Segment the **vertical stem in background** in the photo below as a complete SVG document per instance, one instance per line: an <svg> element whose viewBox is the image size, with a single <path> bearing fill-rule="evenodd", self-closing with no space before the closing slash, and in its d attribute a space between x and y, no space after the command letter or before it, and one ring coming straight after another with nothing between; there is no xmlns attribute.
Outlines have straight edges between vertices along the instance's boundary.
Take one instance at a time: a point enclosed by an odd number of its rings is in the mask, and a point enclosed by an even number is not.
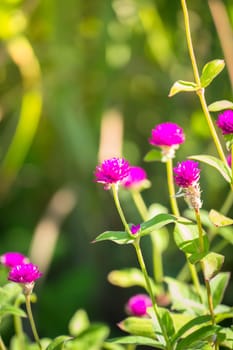
<svg viewBox="0 0 233 350"><path fill-rule="evenodd" d="M15 333L17 336L19 340L19 350L23 350L25 349L24 334L23 330L22 325L21 317L16 315L14 315L13 319L14 321ZM19 307L20 303L20 297L16 299L15 304L16 307Z"/></svg>
<svg viewBox="0 0 233 350"><path fill-rule="evenodd" d="M1 336L0 337L0 350L7 350L7 348L6 348Z"/></svg>
<svg viewBox="0 0 233 350"><path fill-rule="evenodd" d="M169 350L171 349L170 344L170 343L166 330L162 321L160 317L158 308L152 289L147 271L143 257L140 246L140 242L139 239L135 239L134 243L133 244L135 248L139 264L142 272L144 276L145 281L148 292L152 301L153 306L152 306L157 320L163 336L166 343L166 349Z"/></svg>
<svg viewBox="0 0 233 350"><path fill-rule="evenodd" d="M146 221L148 218L148 211L143 199L140 192L136 190L133 190L131 191L132 197L140 215L143 220Z"/></svg>
<svg viewBox="0 0 233 350"><path fill-rule="evenodd" d="M206 280L205 277L204 271L205 267L203 261L200 261L200 263L202 271L204 277L207 294L207 298L208 302L209 310L213 326L214 325L216 325L215 317L214 313L213 300L212 296L211 291L209 280ZM204 252L205 247L204 246L203 232L202 227L199 209L194 209L197 223L199 236L200 251L201 253ZM219 344L215 343L215 349L218 350L218 345Z"/></svg>
<svg viewBox="0 0 233 350"><path fill-rule="evenodd" d="M174 215L179 216L181 216L180 215L175 195L175 189L173 175L173 170L172 159L168 159L166 163L167 171L167 179L169 194L172 211ZM198 296L199 296L200 301L202 301L201 290L200 284L197 272L195 266L189 263L188 256L189 255L185 253L187 262L192 279L194 285Z"/></svg>
<svg viewBox="0 0 233 350"><path fill-rule="evenodd" d="M31 294L27 294L25 295L26 307L28 316L31 327L35 340L38 345L40 350L42 350L42 348L39 337L37 331L33 316L31 308L30 295Z"/></svg>
<svg viewBox="0 0 233 350"><path fill-rule="evenodd" d="M195 82L200 88L197 92L203 111L212 136L214 142L220 158L224 163L225 164L227 164L225 156L220 142L214 126L209 112L205 98L204 90L201 86L200 76L199 74L196 60L193 47L191 35L190 28L189 16L187 7L186 2L185 0L181 0L181 2L184 18L185 27L187 43L188 48L191 62L193 70Z"/></svg>

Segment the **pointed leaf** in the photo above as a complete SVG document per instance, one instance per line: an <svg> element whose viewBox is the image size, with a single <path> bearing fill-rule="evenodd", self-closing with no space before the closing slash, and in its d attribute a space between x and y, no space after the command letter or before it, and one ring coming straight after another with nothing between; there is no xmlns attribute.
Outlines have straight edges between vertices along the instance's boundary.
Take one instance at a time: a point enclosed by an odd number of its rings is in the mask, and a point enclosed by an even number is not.
<svg viewBox="0 0 233 350"><path fill-rule="evenodd" d="M190 156L189 158L203 162L213 167L218 170L218 171L224 178L227 182L231 183L231 175L230 168L224 164L221 160L215 157L207 155L196 155L194 156Z"/></svg>
<svg viewBox="0 0 233 350"><path fill-rule="evenodd" d="M230 277L230 273L226 272L221 272L210 281L211 294L212 294L214 308L222 302L225 290L228 284Z"/></svg>
<svg viewBox="0 0 233 350"><path fill-rule="evenodd" d="M82 332L90 326L90 322L89 321L88 316L85 310L81 309L79 310L77 310L71 319L68 326L69 331L70 335L75 336L76 336Z"/></svg>
<svg viewBox="0 0 233 350"><path fill-rule="evenodd" d="M176 217L170 214L166 214L162 213L155 216L151 219L141 224L141 235L143 236L152 232L153 231L158 229L169 224L169 223L173 223L177 221Z"/></svg>
<svg viewBox="0 0 233 350"><path fill-rule="evenodd" d="M133 242L133 240L126 231L106 231L104 232L98 236L96 238L93 242L95 243L96 242L104 241L108 240L118 244L129 244Z"/></svg>
<svg viewBox="0 0 233 350"><path fill-rule="evenodd" d="M152 150L150 150L145 156L143 160L147 162L161 161L162 159L162 155L160 150L154 149Z"/></svg>
<svg viewBox="0 0 233 350"><path fill-rule="evenodd" d="M47 350L62 350L65 342L71 339L72 339L72 338L68 336L62 335L63 336L59 336L52 341L48 346L46 349Z"/></svg>
<svg viewBox="0 0 233 350"><path fill-rule="evenodd" d="M7 315L13 315L21 317L27 317L26 313L21 309L20 308L13 305L7 304L3 305L5 306L0 307L0 318L1 318Z"/></svg>
<svg viewBox="0 0 233 350"><path fill-rule="evenodd" d="M126 269L119 270L115 270L111 271L108 275L108 281L114 285L125 288L136 286L138 286L142 287L146 289L146 285L145 280L143 273L139 269L135 268L124 268ZM158 289L155 285L153 279L149 278L150 279L150 283L154 294L157 295L158 293Z"/></svg>
<svg viewBox="0 0 233 350"><path fill-rule="evenodd" d="M179 80L175 82L171 88L168 96L171 97L180 92L192 92L197 90L198 89L198 85L196 83L187 81L185 81Z"/></svg>
<svg viewBox="0 0 233 350"><path fill-rule="evenodd" d="M228 242L232 244L233 246L233 239L232 228L230 227L225 227L218 229L218 232L216 232Z"/></svg>
<svg viewBox="0 0 233 350"><path fill-rule="evenodd" d="M233 224L233 219L230 218L223 215L215 210L212 209L209 214L209 218L212 223L217 227L228 226Z"/></svg>
<svg viewBox="0 0 233 350"><path fill-rule="evenodd" d="M233 109L233 102L226 100L222 100L214 102L208 106L208 110L211 112L216 112L221 111L227 109Z"/></svg>
<svg viewBox="0 0 233 350"><path fill-rule="evenodd" d="M211 321L211 317L208 315L202 315L204 316L199 316L194 318L190 321L188 322L181 328L179 330L172 339L172 343L174 344L179 338L183 337L185 333L186 333L192 329L197 326L199 326L210 321Z"/></svg>
<svg viewBox="0 0 233 350"><path fill-rule="evenodd" d="M210 337L211 336L216 335L216 334L219 330L220 329L219 326L214 326L210 325L212 326L206 326L199 329L195 331L186 337L181 340L178 344L176 348L176 350L190 349L191 346L200 341L202 341Z"/></svg>
<svg viewBox="0 0 233 350"><path fill-rule="evenodd" d="M139 345L150 346L154 348L165 349L165 347L155 340L153 340L149 338L140 336L124 336L126 337L121 337L110 339L109 338L108 342L119 344L123 344L127 345L128 344L132 344Z"/></svg>
<svg viewBox="0 0 233 350"><path fill-rule="evenodd" d="M221 346L222 345L227 348L231 350L233 349L233 329L229 328L222 328L220 333L225 335L225 339L221 342Z"/></svg>
<svg viewBox="0 0 233 350"><path fill-rule="evenodd" d="M156 339L155 330L154 332L152 320L150 318L136 317L129 317L118 323L119 328L124 331L129 333L132 335L144 336L149 338Z"/></svg>
<svg viewBox="0 0 233 350"><path fill-rule="evenodd" d="M125 350L125 347L124 347L119 344L110 343L104 342L103 345L104 345L103 348L105 350Z"/></svg>
<svg viewBox="0 0 233 350"><path fill-rule="evenodd" d="M208 86L220 72L224 69L225 65L224 60L218 59L217 59L209 62L205 65L202 71L202 74L200 78L201 82L201 86L204 88Z"/></svg>
<svg viewBox="0 0 233 350"><path fill-rule="evenodd" d="M224 261L224 257L223 255L212 252L211 252L207 254L202 260L204 267L204 276L206 280L210 280L211 279L218 273L222 266Z"/></svg>
<svg viewBox="0 0 233 350"><path fill-rule="evenodd" d="M109 329L105 324L101 324L95 323L97 324L90 324L92 325L76 337L69 341L66 345L66 349L70 349L72 350L76 349L83 350L89 349L87 350L95 350L101 348L103 343L107 337L109 333Z"/></svg>

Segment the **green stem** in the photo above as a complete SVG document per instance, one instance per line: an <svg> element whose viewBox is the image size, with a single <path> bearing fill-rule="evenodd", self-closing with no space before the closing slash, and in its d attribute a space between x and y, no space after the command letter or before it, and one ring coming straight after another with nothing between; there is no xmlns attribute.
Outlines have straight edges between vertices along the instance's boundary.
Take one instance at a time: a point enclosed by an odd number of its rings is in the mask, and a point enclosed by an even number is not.
<svg viewBox="0 0 233 350"><path fill-rule="evenodd" d="M21 318L19 316L15 315L14 316L14 322L15 332L19 340L19 348L22 350L24 350L25 346L24 339L24 334L22 324ZM16 307L19 307L21 303L21 297L20 297L16 299L15 304Z"/></svg>
<svg viewBox="0 0 233 350"><path fill-rule="evenodd" d="M7 350L7 349L3 341L1 335L0 337L0 350Z"/></svg>
<svg viewBox="0 0 233 350"><path fill-rule="evenodd" d="M163 323L160 317L159 310L154 296L149 278L145 264L141 250L140 246L140 242L139 238L135 240L133 244L135 248L138 260L142 273L143 273L147 289L148 292L152 301L154 313L159 325L165 341L166 343L166 349L169 350L171 349L170 341Z"/></svg>
<svg viewBox="0 0 233 350"><path fill-rule="evenodd" d="M152 250L153 268L154 278L156 282L160 285L161 293L165 292L164 291L162 283L163 281L163 270L162 255L161 250L157 248L156 236L153 236L153 231L151 234L152 246ZM140 215L143 220L146 221L148 217L148 210L142 197L140 192L133 190L135 191L131 191L132 197Z"/></svg>
<svg viewBox="0 0 233 350"><path fill-rule="evenodd" d="M115 204L120 217L126 231L131 236L135 237L132 233L126 220L122 209L120 203L118 195L118 188L116 184L112 184L112 191Z"/></svg>
<svg viewBox="0 0 233 350"><path fill-rule="evenodd" d="M180 216L180 214L177 203L175 194L175 190L173 174L173 168L172 159L168 159L166 163L167 173L167 179L169 194L172 211L174 215L179 216ZM187 262L192 279L194 285L198 296L199 296L200 301L202 301L202 297L200 284L197 272L195 266L189 263L188 256L188 254L185 254Z"/></svg>
<svg viewBox="0 0 233 350"><path fill-rule="evenodd" d="M186 3L186 0L181 0L181 4L183 12L185 26L186 38L192 67L195 81L199 88L197 91L198 96L208 125L213 139L220 158L224 163L227 166L227 162L220 142L213 123L209 112L205 98L205 94L204 90L201 86L201 82L199 73L196 60L192 42L192 40L190 28L190 24L188 11Z"/></svg>
<svg viewBox="0 0 233 350"><path fill-rule="evenodd" d="M176 199L174 183L173 176L173 168L172 159L168 159L166 162L167 177L167 181L169 194L170 202L173 214L176 216L180 216L180 214L177 203Z"/></svg>
<svg viewBox="0 0 233 350"><path fill-rule="evenodd" d="M233 183L233 144L231 147L231 172L232 178L231 182Z"/></svg>
<svg viewBox="0 0 233 350"><path fill-rule="evenodd" d="M204 274L205 268L204 263L201 259L200 263L201 267L205 282L205 285L207 293L207 297L210 315L211 317L213 327L216 324L214 312L213 300L211 292L210 284L209 280L206 279ZM195 213L198 229L199 237L200 251L201 253L204 252L204 245L203 232L202 227L200 214L199 209L195 209ZM217 350L218 348L218 344L215 343L215 349Z"/></svg>
<svg viewBox="0 0 233 350"><path fill-rule="evenodd" d="M33 316L31 308L30 295L31 294L26 294L25 297L26 303L26 307L28 316L32 331L34 338L39 347L40 350L42 350L42 348L39 337L37 331Z"/></svg>
<svg viewBox="0 0 233 350"><path fill-rule="evenodd" d="M140 191L134 190L131 191L132 197L140 215L143 220L146 221L148 218L148 210L142 197Z"/></svg>

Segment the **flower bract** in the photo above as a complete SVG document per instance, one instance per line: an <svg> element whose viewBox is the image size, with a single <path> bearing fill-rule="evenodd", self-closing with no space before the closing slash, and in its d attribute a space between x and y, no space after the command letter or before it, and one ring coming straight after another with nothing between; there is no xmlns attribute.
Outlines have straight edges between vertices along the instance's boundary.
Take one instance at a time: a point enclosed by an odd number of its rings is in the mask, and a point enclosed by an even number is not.
<svg viewBox="0 0 233 350"><path fill-rule="evenodd" d="M200 175L199 163L192 160L187 160L176 164L178 165L173 169L175 174L174 179L175 177L175 181L178 186L183 188L187 188L194 185L199 181Z"/></svg>
<svg viewBox="0 0 233 350"><path fill-rule="evenodd" d="M109 189L110 185L112 184L116 184L120 182L128 176L130 167L128 161L123 158L115 158L115 157L110 159L102 161L102 164L96 167L95 174L96 182L105 184L105 189Z"/></svg>
<svg viewBox="0 0 233 350"><path fill-rule="evenodd" d="M216 122L217 126L222 130L222 134L225 135L229 134L233 134L233 110L225 110L223 113L219 114L218 118Z"/></svg>
<svg viewBox="0 0 233 350"><path fill-rule="evenodd" d="M22 254L18 252L8 252L0 256L0 263L7 267L11 268L17 265L23 264L28 262L28 258Z"/></svg>
<svg viewBox="0 0 233 350"><path fill-rule="evenodd" d="M152 302L149 296L145 294L139 294L132 296L128 301L127 306L126 304L126 309L129 314L136 316L146 316L147 314L147 308L152 306Z"/></svg>
<svg viewBox="0 0 233 350"><path fill-rule="evenodd" d="M14 266L10 271L8 276L8 280L18 283L25 284L31 283L33 282L42 276L42 274L39 270L38 266L35 265L31 263L26 263L28 264L22 264Z"/></svg>
<svg viewBox="0 0 233 350"><path fill-rule="evenodd" d="M154 145L155 146L176 146L182 144L185 140L185 136L182 128L178 125L174 123L170 122L166 122L164 123L159 124L153 129L152 130L151 137L149 140L150 144Z"/></svg>

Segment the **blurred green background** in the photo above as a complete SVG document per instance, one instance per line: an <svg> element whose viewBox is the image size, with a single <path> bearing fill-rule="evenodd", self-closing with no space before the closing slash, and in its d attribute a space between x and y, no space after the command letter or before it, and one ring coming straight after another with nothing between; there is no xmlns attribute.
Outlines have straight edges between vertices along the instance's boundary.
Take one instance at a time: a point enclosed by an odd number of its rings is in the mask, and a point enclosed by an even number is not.
<svg viewBox="0 0 233 350"><path fill-rule="evenodd" d="M107 229L120 229L121 225L110 194L94 182L93 173L100 157L122 154L133 164L144 166L153 186L142 194L148 204L157 202L169 207L163 164L143 162L143 157L150 148L148 141L152 128L160 122L171 121L180 124L186 133L186 142L177 153L177 160L182 160L192 154L217 154L195 94L180 94L172 98L168 98L169 89L175 80L193 80L192 72L185 39L183 18L179 1L161 0L28 0L0 0L0 209L1 254L7 251L19 251L27 255L45 271L44 277L37 286L38 302L34 309L40 335L52 337L66 332L68 321L77 308L86 309L92 321L108 322L116 333L116 324L124 317L124 303L137 289L124 290L110 285L106 275L113 269L135 266L137 260L131 247L119 247L110 243L90 244L96 235ZM189 6L193 40L199 68L212 59L224 58L223 43L218 36L213 16L221 17L223 27L233 25L233 1L210 1L196 0L187 2ZM219 209L228 191L227 185L217 172L202 164L201 186L205 210ZM207 103L223 99L232 100L232 85L231 72L226 68L206 91ZM165 273L174 277L183 265L183 257L174 245L171 233L170 249L164 255ZM128 195L122 192L122 201L130 222L139 222L139 218ZM224 251L226 258L224 270L232 270L232 248L228 246ZM210 10L214 4L220 5L227 17L227 22L219 10L211 14ZM232 287L229 287L225 302L232 303ZM150 263L150 248L145 241L146 261ZM233 67L233 56L229 56L228 68ZM184 201L179 199L180 208L186 209ZM228 40L227 47L232 50L233 42Z"/></svg>

